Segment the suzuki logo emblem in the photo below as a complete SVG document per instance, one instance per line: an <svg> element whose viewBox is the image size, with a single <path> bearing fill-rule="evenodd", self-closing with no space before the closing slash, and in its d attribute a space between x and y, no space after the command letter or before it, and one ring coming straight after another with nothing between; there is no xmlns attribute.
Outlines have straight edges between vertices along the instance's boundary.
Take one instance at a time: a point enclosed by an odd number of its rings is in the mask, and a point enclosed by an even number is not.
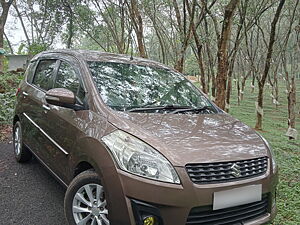
<svg viewBox="0 0 300 225"><path fill-rule="evenodd" d="M232 172L231 173L232 175L236 177L240 177L241 175L240 165L239 167L235 162L231 167Z"/></svg>

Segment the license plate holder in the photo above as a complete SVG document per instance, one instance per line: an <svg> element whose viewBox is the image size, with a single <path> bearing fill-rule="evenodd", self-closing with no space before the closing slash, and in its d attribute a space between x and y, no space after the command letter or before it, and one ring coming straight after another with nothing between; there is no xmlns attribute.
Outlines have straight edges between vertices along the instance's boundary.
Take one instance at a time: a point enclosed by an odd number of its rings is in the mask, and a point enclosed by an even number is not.
<svg viewBox="0 0 300 225"><path fill-rule="evenodd" d="M260 184L256 185L250 185L238 188L231 189L226 191L214 192L213 201L213 210L216 210L246 204L262 200L262 186L263 185Z"/></svg>

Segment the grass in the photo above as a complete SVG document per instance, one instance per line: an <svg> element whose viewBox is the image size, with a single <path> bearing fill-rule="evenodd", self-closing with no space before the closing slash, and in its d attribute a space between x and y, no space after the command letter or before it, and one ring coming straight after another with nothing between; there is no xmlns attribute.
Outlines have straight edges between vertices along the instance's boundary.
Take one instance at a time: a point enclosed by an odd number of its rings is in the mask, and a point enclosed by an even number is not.
<svg viewBox="0 0 300 225"><path fill-rule="evenodd" d="M300 91L297 92L297 103L296 128L298 132L298 140L290 140L285 135L287 128L287 120L288 116L287 107L287 95L285 92L285 85L283 81L280 84L280 96L278 109L272 102L271 93L271 88L266 88L264 96L264 107L263 130L259 132L269 141L274 150L279 168L279 182L277 194L277 199L278 215L272 224L281 225L296 225L300 224L300 139L300 118L299 109ZM255 102L257 98L257 87L253 94L251 92L250 83L248 83L245 92L244 99L238 107L236 89L233 88L234 92L232 93L230 113L232 115L251 127L255 126L256 119L255 108ZM297 80L297 87L300 88L300 80Z"/></svg>
<svg viewBox="0 0 300 225"><path fill-rule="evenodd" d="M289 140L285 135L287 128L287 99L285 91L285 85L283 81L280 84L280 104L277 109L272 102L271 95L271 89L266 87L264 102L264 108L263 131L260 132L272 145L276 155L280 175L277 196L278 215L272 224L279 225L296 225L300 224L300 139L300 114L296 115L296 124L299 135L298 140ZM0 143L1 141L1 134L7 135L9 129L6 124L10 124L12 116L15 97L15 92L22 75L10 74L0 75ZM250 88L250 83L248 83L245 90L244 98L239 107L237 103L237 94L234 86L231 101L230 114L242 121L251 127L254 127L256 118L255 109L255 103L257 95L257 88L252 94ZM297 112L300 112L300 91L297 92ZM300 88L300 80L297 80L297 87Z"/></svg>

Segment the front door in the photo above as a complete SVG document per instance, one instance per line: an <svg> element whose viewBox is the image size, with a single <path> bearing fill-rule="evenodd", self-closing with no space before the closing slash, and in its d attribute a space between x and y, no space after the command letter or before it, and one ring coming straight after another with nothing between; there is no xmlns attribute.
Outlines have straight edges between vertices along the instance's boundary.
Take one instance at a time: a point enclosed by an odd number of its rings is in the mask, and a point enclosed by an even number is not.
<svg viewBox="0 0 300 225"><path fill-rule="evenodd" d="M51 160L50 154L48 154L50 148L54 148L52 144L44 130L43 122L45 118L46 114L45 105L45 93L52 85L53 78L54 72L57 66L57 59L40 59L35 70L36 71L28 71L34 73L33 78L27 80L21 92L23 112L22 117L23 132L24 142L48 167L49 163L49 160ZM33 77L29 73L27 77Z"/></svg>
<svg viewBox="0 0 300 225"><path fill-rule="evenodd" d="M80 128L78 126L78 122L81 116L84 112L84 110L78 110L76 111L73 109L47 104L46 115L43 122L43 126L45 130L49 135L55 142L56 148L52 150L51 154L52 158L50 167L51 167L53 171L63 179L67 181L70 172L68 162L70 152L74 149L76 142L80 137L82 133ZM72 91L76 97L76 104L84 105L85 99L85 92L81 80L80 72L79 67L74 61L70 60L66 60L60 59L57 73L55 74L53 88L65 88Z"/></svg>

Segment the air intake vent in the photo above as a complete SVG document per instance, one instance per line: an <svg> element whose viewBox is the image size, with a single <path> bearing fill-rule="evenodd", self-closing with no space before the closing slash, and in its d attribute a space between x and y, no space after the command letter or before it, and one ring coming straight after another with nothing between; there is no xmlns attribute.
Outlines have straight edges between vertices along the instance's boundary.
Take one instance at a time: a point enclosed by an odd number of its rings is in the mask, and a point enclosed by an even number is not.
<svg viewBox="0 0 300 225"><path fill-rule="evenodd" d="M261 201L234 207L218 210L213 211L212 206L196 207L191 210L187 220L186 225L236 225L234 224L240 225L245 223L250 220L258 218L267 214L268 212L268 198L266 195Z"/></svg>

